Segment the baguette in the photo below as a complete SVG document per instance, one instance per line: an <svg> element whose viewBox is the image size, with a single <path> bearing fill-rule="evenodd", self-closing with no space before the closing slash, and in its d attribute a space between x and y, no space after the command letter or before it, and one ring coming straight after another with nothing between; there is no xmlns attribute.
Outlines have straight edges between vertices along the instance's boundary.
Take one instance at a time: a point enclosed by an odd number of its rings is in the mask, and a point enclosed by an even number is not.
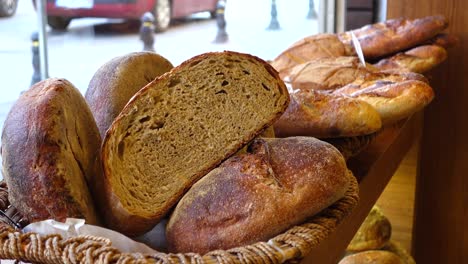
<svg viewBox="0 0 468 264"><path fill-rule="evenodd" d="M436 16L429 16L413 20L401 18L393 19L383 22L365 26L355 30L345 32L338 34L339 39L342 41L346 48L345 54L350 55L355 53L352 41L351 32L353 32L359 41L362 48L363 54L366 59L371 60L384 57L414 47L427 41L434 37L448 27L448 22L444 16L438 15Z"/></svg>
<svg viewBox="0 0 468 264"><path fill-rule="evenodd" d="M332 92L332 94L351 97L361 100L369 104L376 109L379 113L382 121L382 125L388 125L410 116L414 113L420 110L430 103L434 97L434 93L431 87L424 81L426 79L422 76L414 73L409 73L405 75L403 74L398 75L392 74L385 76L373 75L375 76L366 76L372 78L357 78L354 82Z"/></svg>
<svg viewBox="0 0 468 264"><path fill-rule="evenodd" d="M2 144L1 153L3 161L3 174L9 189L9 200L14 207L31 222L52 219L63 222L69 217L85 219L88 224L98 224L99 222L88 186L92 184L99 172L98 159L101 139L92 115L82 95L71 83L63 79L52 78L40 82L34 85L20 96L11 109L5 121L1 139Z"/></svg>
<svg viewBox="0 0 468 264"><path fill-rule="evenodd" d="M128 235L139 235L151 229L176 203L190 186L274 122L285 110L290 100L286 87L272 67L264 61L254 56L233 52L217 52L199 55L183 63L141 89L124 108L107 132L102 149L104 176L104 186L99 200L104 211L107 225L111 228Z"/></svg>
<svg viewBox="0 0 468 264"><path fill-rule="evenodd" d="M230 158L194 185L178 204L169 220L166 231L169 252L194 252L202 254L215 249L227 249L266 240L297 224L301 223L343 197L353 177L347 169L342 155L330 144L311 137L292 137L284 139L255 139L246 154L240 154Z"/></svg>
<svg viewBox="0 0 468 264"><path fill-rule="evenodd" d="M318 91L305 89L298 89L290 94L291 101L285 113L274 124L275 135L278 137L299 136L310 136L319 138L346 137L364 135L370 134L377 131L381 128L382 124L379 113L369 104L355 99L339 95L329 94Z"/></svg>
<svg viewBox="0 0 468 264"><path fill-rule="evenodd" d="M430 70L441 63L446 60L447 56L447 51L443 47L436 45L423 45L395 55L381 60L373 65L381 71L391 70L392 71L407 71L419 73L424 73Z"/></svg>
<svg viewBox="0 0 468 264"><path fill-rule="evenodd" d="M100 67L94 75L91 80L85 95L86 100L89 105L98 126L101 137L103 138L107 130L120 112L134 94L140 89L159 76L173 68L172 64L165 58L153 52L135 52L114 58Z"/></svg>

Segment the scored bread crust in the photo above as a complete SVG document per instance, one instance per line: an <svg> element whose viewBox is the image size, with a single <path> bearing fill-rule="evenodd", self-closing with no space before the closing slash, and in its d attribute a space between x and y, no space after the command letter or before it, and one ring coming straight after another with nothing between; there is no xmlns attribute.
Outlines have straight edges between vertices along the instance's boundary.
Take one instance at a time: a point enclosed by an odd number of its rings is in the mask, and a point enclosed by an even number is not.
<svg viewBox="0 0 468 264"><path fill-rule="evenodd" d="M379 113L373 107L367 103L353 98L325 93L311 89L299 89L290 94L291 102L284 114L274 124L275 133L277 137L302 136L311 136L321 138L358 136L370 134L380 129L382 125Z"/></svg>
<svg viewBox="0 0 468 264"><path fill-rule="evenodd" d="M332 145L311 137L291 137L282 139L255 139L245 154L235 154L195 184L181 200L170 217L166 230L169 252L193 252L203 254L214 249L227 249L267 240L293 226L301 223L343 197L353 177L347 169L343 156Z"/></svg>
<svg viewBox="0 0 468 264"><path fill-rule="evenodd" d="M277 73L268 63L252 55L226 51L201 54L181 64L141 89L128 103L109 129L103 142L102 155L104 172L103 191L99 200L109 227L128 235L138 235L152 228L175 204L181 196L193 183L268 127L283 113L289 103L289 98L287 90ZM243 98L236 98L240 93Z"/></svg>
<svg viewBox="0 0 468 264"><path fill-rule="evenodd" d="M435 16L429 16L413 20L403 18L391 19L386 21L365 26L361 28L345 32L338 34L339 39L346 45L346 54L350 55L354 54L354 47L352 43L352 37L351 32L353 32L359 41L365 58L368 59L377 59L418 45L432 38L445 29L448 25L446 18L440 14Z"/></svg>
<svg viewBox="0 0 468 264"><path fill-rule="evenodd" d="M434 97L434 93L431 87L418 76L415 72L408 75L389 75L385 78L372 80L358 79L354 82L332 92L332 94L351 97L361 100L369 104L376 109L379 113L382 121L382 125L388 125L410 116L414 113L420 110L430 103Z"/></svg>
<svg viewBox="0 0 468 264"><path fill-rule="evenodd" d="M359 75L371 74L372 70L367 68L362 65L357 57L345 56L338 57L324 58L313 60L297 65L290 69L289 74L284 79L291 83L292 87L298 89L303 88L319 90L325 90L338 88L354 81Z"/></svg>
<svg viewBox="0 0 468 264"><path fill-rule="evenodd" d="M443 47L436 45L423 45L409 50L405 52L399 53L388 58L383 59L373 65L377 68L382 71L390 70L407 71L419 73L423 73L428 71L441 63L446 60L447 56L447 51Z"/></svg>
<svg viewBox="0 0 468 264"><path fill-rule="evenodd" d="M82 95L71 83L63 79L52 78L39 82L22 94L12 107L5 121L2 136L2 144L1 153L3 161L3 172L9 191L9 200L14 207L31 222L52 219L59 221L64 221L69 217L85 219L88 224L99 224L98 219L88 185L92 184L99 171L97 165L101 140L92 115Z"/></svg>
<svg viewBox="0 0 468 264"><path fill-rule="evenodd" d="M103 138L107 130L120 112L130 99L136 92L159 76L173 68L172 64L165 58L153 52L135 52L114 58L100 67L93 76L88 86L85 96L87 102L93 114L101 136Z"/></svg>
<svg viewBox="0 0 468 264"><path fill-rule="evenodd" d="M335 34L320 34L316 35L312 35L304 38L294 43L275 58L271 63L274 68L279 72L281 77L288 75L290 68L300 64L305 63L311 60L322 58L330 58L342 56L345 56L345 47Z"/></svg>

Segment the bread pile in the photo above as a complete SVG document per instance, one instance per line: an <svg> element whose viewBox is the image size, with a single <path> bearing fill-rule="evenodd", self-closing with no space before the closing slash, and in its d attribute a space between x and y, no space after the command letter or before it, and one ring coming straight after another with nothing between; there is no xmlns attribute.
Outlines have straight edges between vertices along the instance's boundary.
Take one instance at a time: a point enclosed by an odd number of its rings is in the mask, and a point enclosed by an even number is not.
<svg viewBox="0 0 468 264"><path fill-rule="evenodd" d="M342 138L368 135L408 117L428 105L434 97L434 93L426 78L421 75L444 61L447 57L446 49L456 43L456 38L442 32L448 26L444 16L431 16L413 20L403 19L394 19L338 34L321 34L307 37L296 42L274 59L271 63L279 72L282 79L290 86L291 95L291 103L285 113L274 126L277 137L283 137L301 135L322 138ZM358 58L356 50L352 43L352 32L360 43L366 63L364 66Z"/></svg>
<svg viewBox="0 0 468 264"><path fill-rule="evenodd" d="M197 252L202 253L221 248L226 249L268 239L305 220L342 198L354 179L341 153L332 145L311 137L291 137L286 139L256 138L262 133L271 137L272 125L284 112L289 104L289 93L284 83L271 65L252 55L233 52L216 52L199 55L175 67L164 58L154 53L138 52L113 59L100 68L90 82L85 98L69 81L53 78L38 83L22 94L7 117L2 134L3 173L8 186L10 203L31 222L49 219L64 221L67 217L84 218L90 224L101 225L133 237L146 233L163 220L168 222L167 233L169 249L174 252Z"/></svg>
<svg viewBox="0 0 468 264"><path fill-rule="evenodd" d="M365 56L370 59L385 58L365 67L360 64L349 42L349 32L338 35L323 34L304 39L281 54L270 64L254 56L230 51L206 53L192 58L175 67L167 59L154 53L138 52L113 59L100 68L90 82L84 98L70 82L63 79L49 79L36 84L22 95L7 116L2 134L3 174L9 188L9 201L31 222L50 218L63 221L68 217L83 218L89 223L104 226L133 237L147 233L160 222L167 222L167 246L171 252L206 252L217 249L226 249L266 240L309 218L342 198L355 177L347 169L345 157L332 145L316 138L340 138L367 135L410 115L428 104L433 98L432 90L423 76L412 72L425 70L445 59L442 47L430 46L436 51L425 53L423 47L407 50L422 43L449 43L449 38L434 37L447 26L442 17L431 17L413 21L395 20L357 30L356 35L361 38ZM354 145L351 151L340 150L350 156L358 149ZM282 138L272 138L272 128ZM293 85L289 92L284 81Z"/></svg>
<svg viewBox="0 0 468 264"><path fill-rule="evenodd" d="M342 259L338 264L360 264L364 263L371 264L379 264L383 263L394 264L415 264L414 260L398 242L391 240L391 223L378 206L374 206L357 232L347 248L347 256Z"/></svg>

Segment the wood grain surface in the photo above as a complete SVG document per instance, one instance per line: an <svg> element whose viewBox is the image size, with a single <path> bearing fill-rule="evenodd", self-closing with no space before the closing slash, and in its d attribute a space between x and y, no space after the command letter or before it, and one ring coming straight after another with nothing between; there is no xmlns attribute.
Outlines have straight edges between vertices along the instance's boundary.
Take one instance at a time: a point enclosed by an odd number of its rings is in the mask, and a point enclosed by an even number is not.
<svg viewBox="0 0 468 264"><path fill-rule="evenodd" d="M415 0L410 2L401 0L388 1L388 19L402 16L413 18L437 14L445 15L449 22L448 32L457 35L460 41L457 47L448 50L448 60L429 74L431 84L436 92L436 99L426 108L421 145L421 153L419 165L419 174L417 179L415 213L413 239L413 253L417 263L468 263L468 190L468 59L468 0Z"/></svg>

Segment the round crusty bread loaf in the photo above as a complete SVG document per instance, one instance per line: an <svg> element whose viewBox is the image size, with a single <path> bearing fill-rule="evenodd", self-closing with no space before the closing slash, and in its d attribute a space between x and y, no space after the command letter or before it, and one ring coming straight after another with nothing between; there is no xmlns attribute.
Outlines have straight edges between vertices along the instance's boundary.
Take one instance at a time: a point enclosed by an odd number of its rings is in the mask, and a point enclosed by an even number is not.
<svg viewBox="0 0 468 264"><path fill-rule="evenodd" d="M360 227L351 241L347 248L348 251L359 251L382 249L390 239L391 235L391 225L388 219L381 211L378 206L374 206Z"/></svg>
<svg viewBox="0 0 468 264"><path fill-rule="evenodd" d="M231 157L196 183L179 202L171 216L166 229L166 236L170 252L194 252L202 254L215 249L227 249L269 239L294 225L299 224L343 197L353 177L347 169L343 156L332 145L311 137L292 137L281 139L255 139L245 154L237 154Z"/></svg>
<svg viewBox="0 0 468 264"><path fill-rule="evenodd" d="M338 264L405 264L401 258L397 255L391 252L382 250L368 250L370 251L365 251L344 257Z"/></svg>
<svg viewBox="0 0 468 264"><path fill-rule="evenodd" d="M84 218L89 224L97 224L98 221L88 186L98 172L97 167L101 139L92 115L82 95L71 83L63 79L50 79L37 83L21 95L11 109L5 121L1 139L2 145L1 152L3 160L3 173L9 189L9 199L12 205L31 222L49 219L64 221L67 217Z"/></svg>
<svg viewBox="0 0 468 264"><path fill-rule="evenodd" d="M250 55L233 52L213 52L197 56L183 63L146 86L137 93L124 108L107 132L102 149L104 176L104 188L101 192L101 207L105 210L106 222L110 228L117 230L128 235L139 235L152 228L176 203L187 189L195 182L273 123L285 110L289 102L287 89L275 70L263 60Z"/></svg>
<svg viewBox="0 0 468 264"><path fill-rule="evenodd" d="M100 67L92 77L85 95L86 100L93 114L101 136L103 138L107 130L120 112L130 99L136 92L159 76L173 68L173 65L165 58L153 52L134 52L126 55L114 58Z"/></svg>

